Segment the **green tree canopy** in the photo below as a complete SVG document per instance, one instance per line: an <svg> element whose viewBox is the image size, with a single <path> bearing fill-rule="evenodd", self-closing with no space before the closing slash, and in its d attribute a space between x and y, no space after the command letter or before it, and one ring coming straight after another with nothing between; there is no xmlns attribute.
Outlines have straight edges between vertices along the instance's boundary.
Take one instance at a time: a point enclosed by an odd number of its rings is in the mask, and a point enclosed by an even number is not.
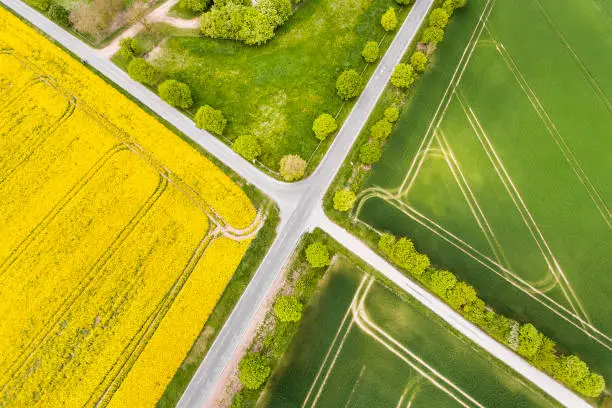
<svg viewBox="0 0 612 408"><path fill-rule="evenodd" d="M49 8L48 13L49 18L58 24L62 26L66 27L70 25L69 16L69 11L60 4L52 3Z"/></svg>
<svg viewBox="0 0 612 408"><path fill-rule="evenodd" d="M132 45L134 40L130 37L126 37L120 40L120 44L119 55L120 55L127 61L131 61L135 56L135 51Z"/></svg>
<svg viewBox="0 0 612 408"><path fill-rule="evenodd" d="M285 23L292 14L293 10L292 5L290 0L258 0L255 7L264 15L265 15L273 26L277 27Z"/></svg>
<svg viewBox="0 0 612 408"><path fill-rule="evenodd" d="M270 374L271 370L265 357L259 353L247 353L242 359L239 364L239 378L241 382L247 389L256 390L264 383Z"/></svg>
<svg viewBox="0 0 612 408"><path fill-rule="evenodd" d="M427 256L416 251L415 247L411 240L405 237L403 237L395 242L391 259L399 266L405 269L416 277L420 277L425 270L430 266L430 262Z"/></svg>
<svg viewBox="0 0 612 408"><path fill-rule="evenodd" d="M386 118L382 118L373 125L370 129L370 134L372 138L376 141L382 141L386 140L389 135L391 134L392 130L392 125Z"/></svg>
<svg viewBox="0 0 612 408"><path fill-rule="evenodd" d="M296 296L279 296L276 301L274 306L274 310L276 315L281 322L296 322L300 320L302 316L303 305Z"/></svg>
<svg viewBox="0 0 612 408"><path fill-rule="evenodd" d="M242 135L237 138L234 142L232 146L233 150L235 151L249 161L252 162L258 157L262 154L262 148L257 137L252 135Z"/></svg>
<svg viewBox="0 0 612 408"><path fill-rule="evenodd" d="M596 398L604 391L606 387L604 377L598 374L594 373L589 373L587 376L576 384L575 389L579 392L589 397Z"/></svg>
<svg viewBox="0 0 612 408"><path fill-rule="evenodd" d="M379 56L379 47L377 42L373 41L368 41L364 47L363 51L362 52L362 56L366 62L371 63L377 60Z"/></svg>
<svg viewBox="0 0 612 408"><path fill-rule="evenodd" d="M390 31L395 30L395 29L397 25L397 18L395 10L392 6L382 15L381 20L381 24L384 30L386 31Z"/></svg>
<svg viewBox="0 0 612 408"><path fill-rule="evenodd" d="M42 11L47 11L51 5L51 1L49 0L26 0L26 3Z"/></svg>
<svg viewBox="0 0 612 408"><path fill-rule="evenodd" d="M314 268L319 268L327 266L330 264L330 258L328 249L326 245L319 241L317 241L309 245L306 249L306 257L310 265Z"/></svg>
<svg viewBox="0 0 612 408"><path fill-rule="evenodd" d="M281 175L285 181L293 181L298 180L302 178L305 172L307 165L306 161L302 159L299 155L287 155L280 159L280 171Z"/></svg>
<svg viewBox="0 0 612 408"><path fill-rule="evenodd" d="M363 82L361 76L354 69L350 69L342 72L338 78L336 82L336 87L338 96L344 100L348 100L357 96L360 94L363 88Z"/></svg>
<svg viewBox="0 0 612 408"><path fill-rule="evenodd" d="M209 7L211 3L211 0L179 0L179 8L190 11L194 13L201 13Z"/></svg>
<svg viewBox="0 0 612 408"><path fill-rule="evenodd" d="M421 42L426 43L434 44L435 45L442 41L444 36L444 31L437 27L429 27L424 30L421 38Z"/></svg>
<svg viewBox="0 0 612 408"><path fill-rule="evenodd" d="M391 106L387 108L386 108L384 112L384 116L386 120L392 123L398 120L399 116L399 111L395 106Z"/></svg>
<svg viewBox="0 0 612 408"><path fill-rule="evenodd" d="M387 233L383 233L380 238L378 242L378 247L383 253L389 257L391 257L393 252L393 249L395 245L396 239L392 234Z"/></svg>
<svg viewBox="0 0 612 408"><path fill-rule="evenodd" d="M382 154L382 150L379 142L374 141L363 144L360 148L359 153L359 158L360 162L364 164L369 165L376 163L380 158Z"/></svg>
<svg viewBox="0 0 612 408"><path fill-rule="evenodd" d="M464 282L458 282L454 287L447 291L446 299L450 306L458 310L477 299L477 295L475 289L470 285Z"/></svg>
<svg viewBox="0 0 612 408"><path fill-rule="evenodd" d="M172 79L163 82L159 85L158 90L160 97L170 105L179 107L186 110L192 106L193 102L190 89L188 85Z"/></svg>
<svg viewBox="0 0 612 408"><path fill-rule="evenodd" d="M414 0L395 0L396 3L400 5L410 5L414 3L416 1Z"/></svg>
<svg viewBox="0 0 612 408"><path fill-rule="evenodd" d="M157 82L159 74L156 68L154 67L148 62L143 58L133 58L128 65L128 74L135 80L144 84L149 85L155 85Z"/></svg>
<svg viewBox="0 0 612 408"><path fill-rule="evenodd" d="M416 80L416 76L413 68L410 64L400 63L395 67L390 80L393 85L399 88L408 88Z"/></svg>
<svg viewBox="0 0 612 408"><path fill-rule="evenodd" d="M430 14L429 18L429 22L430 26L439 28L444 29L448 23L449 19L449 14L442 8L435 8Z"/></svg>
<svg viewBox="0 0 612 408"><path fill-rule="evenodd" d="M223 5L217 4L201 16L201 30L202 34L208 37L238 40L250 45L262 44L274 36L274 25L267 16L257 9L251 6L240 5L233 2L229 2Z"/></svg>
<svg viewBox="0 0 612 408"><path fill-rule="evenodd" d="M424 53L420 51L415 51L412 55L410 61L411 64L416 72L424 72L427 64L428 63L428 59Z"/></svg>
<svg viewBox="0 0 612 408"><path fill-rule="evenodd" d="M528 359L532 359L538 352L542 344L544 337L532 324L528 323L520 327L519 334L519 343L517 352Z"/></svg>
<svg viewBox="0 0 612 408"><path fill-rule="evenodd" d="M573 388L589 374L589 369L585 362L578 357L573 355L561 357L556 367L554 368L553 373L557 378L568 385Z"/></svg>
<svg viewBox="0 0 612 408"><path fill-rule="evenodd" d="M200 128L208 131L216 135L222 135L225 128L227 124L227 121L224 116L221 110L215 109L208 105L205 105L199 108L195 116L195 120L196 126Z"/></svg>
<svg viewBox="0 0 612 408"><path fill-rule="evenodd" d="M337 191L334 195L333 202L333 206L335 210L344 212L351 210L356 200L356 196L355 193L347 189Z"/></svg>
<svg viewBox="0 0 612 408"><path fill-rule="evenodd" d="M324 140L326 137L337 129L337 124L335 119L329 114L323 113L314 120L312 129L315 133L315 137L320 140Z"/></svg>
<svg viewBox="0 0 612 408"><path fill-rule="evenodd" d="M433 292L439 296L444 299L447 295L447 291L453 288L457 284L457 280L454 274L448 271L444 270L436 270L431 274L430 279L430 288Z"/></svg>

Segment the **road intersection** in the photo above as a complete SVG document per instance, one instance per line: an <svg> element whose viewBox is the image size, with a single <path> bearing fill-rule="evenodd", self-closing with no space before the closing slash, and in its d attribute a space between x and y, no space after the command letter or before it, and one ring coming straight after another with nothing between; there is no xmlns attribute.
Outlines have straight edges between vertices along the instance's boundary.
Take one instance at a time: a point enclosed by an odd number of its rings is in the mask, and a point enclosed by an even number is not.
<svg viewBox="0 0 612 408"><path fill-rule="evenodd" d="M276 202L280 210L281 221L277 231L277 237L204 359L179 402L178 407L187 408L214 405L208 397L250 325L253 317L263 302L304 233L319 227L402 289L421 302L454 328L538 386L566 407L590 407L586 402L559 383L535 368L515 353L493 339L433 295L409 279L358 239L328 219L323 210L323 197L354 143L389 80L394 67L400 61L419 29L434 0L417 0L376 69L319 166L311 176L298 182L290 184L275 180L255 167L214 136L196 127L193 121L161 100L156 94L132 79L105 56L61 28L19 0L0 0L3 4L28 21L125 91L138 100Z"/></svg>

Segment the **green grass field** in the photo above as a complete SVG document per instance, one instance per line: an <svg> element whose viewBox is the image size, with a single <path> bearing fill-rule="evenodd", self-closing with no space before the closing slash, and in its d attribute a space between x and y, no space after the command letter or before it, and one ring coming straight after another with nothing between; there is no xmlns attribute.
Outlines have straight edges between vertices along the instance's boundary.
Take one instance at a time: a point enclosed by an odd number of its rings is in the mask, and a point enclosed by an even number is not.
<svg viewBox="0 0 612 408"><path fill-rule="evenodd" d="M258 404L261 407L391 407L399 406L428 407L490 406L501 407L533 407L556 406L532 385L518 378L499 362L493 362L487 354L450 329L429 311L412 299L402 299L389 289L357 269L349 261L341 260L332 266L320 290L306 312L302 326L291 349L272 377Z"/></svg>
<svg viewBox="0 0 612 408"><path fill-rule="evenodd" d="M475 286L487 303L511 317L531 322L556 341L561 349L580 355L607 378L612 378L612 323L609 296L612 279L608 266L612 263L612 154L612 12L612 3L602 0L577 3L572 1L532 0L519 3L483 0L471 0L467 8L455 15L430 71L424 75L413 102L403 113L379 165L371 173L356 210L357 218L374 228L412 237L420 251L427 253L437 266L449 269Z"/></svg>
<svg viewBox="0 0 612 408"><path fill-rule="evenodd" d="M203 104L208 104L223 111L229 122L225 134L230 141L243 134L253 134L259 137L265 152L259 159L272 170L277 170L280 158L287 154L298 154L306 160L311 159L310 171L321 158L332 138L320 144L311 129L313 121L320 113L339 114L340 121L348 114L351 103L346 104L336 95L335 80L344 69L355 68L367 78L373 70L373 64L367 67L360 54L368 40L380 41L385 34L380 24L380 17L388 7L398 4L391 0L304 0L286 23L267 44L260 46L248 46L236 41L174 36L165 41L160 52L154 61L164 74L189 84L194 92L194 111ZM381 54L393 37L393 33L386 36L381 46ZM405 7L397 19L401 22L408 11Z"/></svg>

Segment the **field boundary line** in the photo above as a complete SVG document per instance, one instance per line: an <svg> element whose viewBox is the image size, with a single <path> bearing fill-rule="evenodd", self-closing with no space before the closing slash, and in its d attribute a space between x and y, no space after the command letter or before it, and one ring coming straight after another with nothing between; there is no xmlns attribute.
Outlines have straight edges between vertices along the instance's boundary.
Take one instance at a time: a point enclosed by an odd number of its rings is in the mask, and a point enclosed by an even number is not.
<svg viewBox="0 0 612 408"><path fill-rule="evenodd" d="M300 408L305 408L308 403L311 396L326 364L328 359L329 358L341 332L346 323L347 319L350 317L348 327L341 340L338 348L335 354L331 365L328 369L321 385L320 385L317 393L315 399L310 406L314 407L317 401L334 364L347 337L354 323L354 319L352 315L352 304L356 302L367 280L368 276L364 275L355 293L351 302L347 308L347 310L331 344L320 367L302 404Z"/></svg>
<svg viewBox="0 0 612 408"><path fill-rule="evenodd" d="M39 349L44 341L51 336L53 329L67 312L69 311L72 304L84 294L86 289L94 282L98 274L102 272L105 265L119 248L140 222L149 212L164 192L166 188L167 184L163 178L159 177L159 181L156 188L128 222L118 233L115 238L108 247L104 249L90 269L66 297L53 314L49 316L48 323L44 324L18 357L9 367L2 376L8 375L0 385L0 392L3 392L10 383L12 378L18 374Z"/></svg>
<svg viewBox="0 0 612 408"><path fill-rule="evenodd" d="M563 44L579 68L585 78L589 83L600 100L606 107L608 111L612 113L612 103L608 98L596 79L591 73L562 33L556 25L548 12L539 0L533 0L541 11L548 24L553 30L562 44Z"/></svg>
<svg viewBox="0 0 612 408"><path fill-rule="evenodd" d="M485 407L420 358L386 332L372 321L365 310L364 303L368 293L375 280L372 276L367 287L358 305L353 305L352 309L355 323L361 330L394 354L415 370L422 376L459 403L464 407L469 408L473 406L483 408ZM449 387L459 393L459 396L438 381L446 383ZM465 402L461 397L465 398Z"/></svg>
<svg viewBox="0 0 612 408"><path fill-rule="evenodd" d="M404 179L398 190L397 196L407 195L423 163L423 158L417 161L419 153L426 144L428 146L424 150L428 150L433 140L434 134L442 121L453 97L456 88L460 82L466 69L487 21L494 7L496 0L488 0L485 5L473 32L466 46L450 81L443 95L426 132Z"/></svg>
<svg viewBox="0 0 612 408"><path fill-rule="evenodd" d="M501 159L497 153L491 141L474 112L464 99L461 93L457 93L457 98L477 138L488 157L498 176L511 198L529 230L547 264L550 271L558 281L563 292L571 307L577 315L581 312L583 319L591 324L590 320L584 308L566 276L534 218L505 167Z"/></svg>
<svg viewBox="0 0 612 408"><path fill-rule="evenodd" d="M468 256L506 281L516 288L542 305L566 321L612 352L612 339L601 331L570 311L565 307L511 271L499 272L505 268L481 253L459 238L403 202L388 195L382 195L378 192L373 192L364 197L364 201L370 198L380 198L403 213L411 219L432 232L439 237L464 253ZM380 235L379 231L357 217L353 220ZM589 327L594 334L588 331L585 326ZM511 278L517 279L515 283ZM525 285L528 289L520 286ZM551 303L549 305L545 300Z"/></svg>
<svg viewBox="0 0 612 408"><path fill-rule="evenodd" d="M593 202L602 217L612 231L612 213L603 199L601 194L593 184L565 139L561 134L556 125L553 121L521 71L512 56L507 50L503 43L495 39L496 49L517 81L553 140L561 152L564 158L571 168ZM495 38L493 34L489 30L489 35L493 38Z"/></svg>

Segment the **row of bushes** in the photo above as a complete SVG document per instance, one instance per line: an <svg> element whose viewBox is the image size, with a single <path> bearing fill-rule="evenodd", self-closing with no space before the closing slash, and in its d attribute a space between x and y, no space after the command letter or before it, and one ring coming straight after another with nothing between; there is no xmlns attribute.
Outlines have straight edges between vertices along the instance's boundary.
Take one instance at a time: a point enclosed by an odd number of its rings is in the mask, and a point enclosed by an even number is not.
<svg viewBox="0 0 612 408"><path fill-rule="evenodd" d="M384 233L380 238L378 245L379 250L398 266L407 271L410 275L473 323L480 327L494 338L518 353L539 369L547 372L579 393L591 397L598 397L605 388L605 381L601 375L590 372L586 363L576 356L560 354L555 346L555 342L541 333L530 323L523 324L497 313L480 299L472 286L460 280L451 272L431 267L429 258L416 250L410 239L404 238L397 239L393 235Z"/></svg>
<svg viewBox="0 0 612 408"><path fill-rule="evenodd" d="M423 30L420 42L428 53L418 50L412 53L409 63L400 63L395 67L390 79L391 84L400 90L408 90L415 84L419 75L425 71L429 60L428 55L433 52L435 46L443 39L444 29L448 23L450 17L456 8L464 7L467 0L445 0L442 6L431 11L428 18L428 27ZM363 142L359 148L356 165L363 169L368 170L370 166L378 162L381 158L384 144L387 139L392 133L393 125L399 118L399 107L396 103L386 108L381 118L372 125L369 130L369 137ZM351 210L356 200L355 192L348 189L337 190L334 196L333 205L335 210L343 212ZM369 41L364 48L362 54L365 60L374 61L378 56L377 44ZM385 29L396 28L391 23L395 15L394 11L391 7L381 18L381 23Z"/></svg>
<svg viewBox="0 0 612 408"><path fill-rule="evenodd" d="M263 387L274 368L279 362L290 345L293 338L298 332L304 307L310 300L315 291L319 281L331 261L329 250L326 245L318 240L308 246L299 256L296 269L301 270L300 275L293 284L293 289L287 294L278 295L274 303L273 310L269 312L263 326L272 328L262 330L251 346L251 350L244 355L238 366L239 376L243 389L234 396L231 407L240 408L254 405ZM287 278L289 282L292 278L293 269Z"/></svg>
<svg viewBox="0 0 612 408"><path fill-rule="evenodd" d="M231 0L232 1L216 1L212 8L201 16L201 32L206 36L213 38L231 39L241 41L249 45L256 45L263 44L274 36L275 29L284 24L293 13L293 8L290 0L258 0L255 6L250 5L250 1L245 4L243 2Z"/></svg>

